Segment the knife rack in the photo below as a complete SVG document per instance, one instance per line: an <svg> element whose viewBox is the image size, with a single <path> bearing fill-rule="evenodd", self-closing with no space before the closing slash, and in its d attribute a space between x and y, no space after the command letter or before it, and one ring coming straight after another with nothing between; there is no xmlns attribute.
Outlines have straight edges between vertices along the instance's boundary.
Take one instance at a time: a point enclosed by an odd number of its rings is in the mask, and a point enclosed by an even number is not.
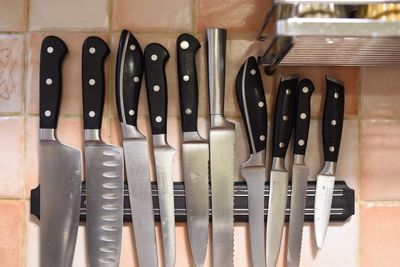
<svg viewBox="0 0 400 267"><path fill-rule="evenodd" d="M344 221L354 214L355 206L354 190L348 187L344 181L335 181L330 221ZM245 182L235 182L234 187L234 222L248 222L248 205L247 201L248 197L247 187ZM175 208L175 218L177 222L186 222L185 192L183 182L174 182ZM316 182L308 182L305 216L304 220L312 223L314 214L314 202ZM31 190L31 214L39 218L40 216L40 185L36 188ZM124 222L131 222L131 213L127 183L125 181L124 188ZM152 182L152 190L154 213L156 221L160 221L158 199L157 182ZM83 223L86 219L86 196L85 181L82 185L81 199L80 220ZM269 182L265 182L264 214L266 219L268 208ZM286 222L289 218L291 190L291 186L289 183L288 192L288 197L286 211ZM209 212L211 222L211 190L209 190L210 207Z"/></svg>

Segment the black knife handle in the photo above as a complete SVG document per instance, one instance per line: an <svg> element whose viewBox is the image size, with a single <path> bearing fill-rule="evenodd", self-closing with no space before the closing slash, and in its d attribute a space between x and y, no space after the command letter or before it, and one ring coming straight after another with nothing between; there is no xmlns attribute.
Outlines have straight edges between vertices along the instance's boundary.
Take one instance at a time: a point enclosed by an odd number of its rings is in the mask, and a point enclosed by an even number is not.
<svg viewBox="0 0 400 267"><path fill-rule="evenodd" d="M344 83L333 78L327 76L326 79L327 91L326 95L324 111L323 120L323 141L324 155L325 161L337 162L339 151L342 133L344 112L345 95L344 90Z"/></svg>
<svg viewBox="0 0 400 267"><path fill-rule="evenodd" d="M128 30L123 30L121 34L119 44L117 56L115 84L116 100L119 119L121 123L137 126L137 118L138 104L144 69L144 64L143 53L139 43L133 35Z"/></svg>
<svg viewBox="0 0 400 267"><path fill-rule="evenodd" d="M82 77L83 99L83 107L84 129L100 129L102 120L105 92L105 84L104 63L106 58L110 51L109 46L100 38L95 36L91 36L86 38L83 44L82 51Z"/></svg>
<svg viewBox="0 0 400 267"><path fill-rule="evenodd" d="M167 120L167 83L165 69L166 62L170 57L169 52L161 45L156 43L152 43L147 45L144 52L145 64L146 82L148 101L152 134L166 134Z"/></svg>
<svg viewBox="0 0 400 267"><path fill-rule="evenodd" d="M297 75L292 77L282 77L279 85L277 98L275 108L275 113L273 131L273 146L272 153L273 157L285 158L290 139L292 132L293 124L295 115L296 105L296 91L298 79Z"/></svg>
<svg viewBox="0 0 400 267"><path fill-rule="evenodd" d="M182 130L184 132L193 132L197 131L198 96L198 84L196 64L196 60L195 56L197 51L201 46L199 42L196 38L189 34L184 33L178 36L176 44L177 50L178 83L179 85L180 110Z"/></svg>
<svg viewBox="0 0 400 267"><path fill-rule="evenodd" d="M314 90L314 86L311 80L307 79L302 79L299 83L297 90L297 107L295 123L294 130L294 137L295 135L294 144L294 154L299 155L305 155L308 139L310 120L311 113L310 110L310 102L312 94Z"/></svg>
<svg viewBox="0 0 400 267"><path fill-rule="evenodd" d="M62 91L62 64L65 57L68 52L68 49L65 43L59 38L55 36L48 36L43 39L41 47L40 62L40 128L54 129L57 127Z"/></svg>
<svg viewBox="0 0 400 267"><path fill-rule="evenodd" d="M255 58L250 56L240 69L236 79L236 94L246 132L251 155L253 154L266 149L267 119L266 102L263 85L257 62Z"/></svg>

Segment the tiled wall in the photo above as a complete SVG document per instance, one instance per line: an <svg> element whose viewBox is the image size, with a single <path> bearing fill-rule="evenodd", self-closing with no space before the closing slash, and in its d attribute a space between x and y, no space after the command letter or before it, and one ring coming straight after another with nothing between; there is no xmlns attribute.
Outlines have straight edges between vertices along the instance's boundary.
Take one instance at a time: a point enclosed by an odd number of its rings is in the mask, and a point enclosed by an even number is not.
<svg viewBox="0 0 400 267"><path fill-rule="evenodd" d="M255 32L270 2L263 0L173 0L169 1L157 0L74 0L0 0L0 145L2 157L0 163L0 266L38 266L38 221L29 215L29 190L38 185L38 77L39 49L42 38L51 33L64 39L70 51L65 61L63 72L64 86L58 135L63 143L82 149L82 114L80 59L82 41L89 35L99 35L110 43L112 53L107 62L108 83L105 113L102 134L107 141L116 144L121 143L113 90L114 64L120 29L127 28L133 32L143 47L150 42L158 42L166 46L172 56L167 66L169 94L168 140L178 151L174 167L174 176L177 181L182 179L179 166L180 152L180 130L176 74L175 41L180 32L193 32L204 44L204 28L215 26L229 28L228 36L226 90L226 113L237 125L237 152L247 150L233 88L236 73L244 60L254 49L253 45ZM267 96L269 116L275 96L276 82L281 74L298 73L313 80L316 88L312 101L312 118L309 147L306 160L310 167L312 179L322 166L320 123L325 88L324 75L328 73L345 82L346 94L345 123L338 167L338 177L345 180L356 192L356 213L348 222L331 224L323 250L317 252L313 237L314 232L311 224L305 225L302 266L398 266L400 259L400 181L399 177L400 143L400 69L390 68L301 68L288 67L279 69L274 77L264 76L264 84ZM235 226L235 266L250 266L246 224L242 223ZM207 115L205 61L205 52L203 47L198 56L199 64L201 132L205 137L207 129ZM177 266L191 266L185 223L179 223L177 227ZM124 226L122 261L120 266L136 266L131 224ZM84 239L84 227L80 227L74 262L74 266L87 266ZM143 89L140 101L139 128L149 136L146 96ZM239 165L246 157L245 153L237 153L235 173L237 178ZM211 266L210 248L205 265ZM283 252L279 266L284 266Z"/></svg>

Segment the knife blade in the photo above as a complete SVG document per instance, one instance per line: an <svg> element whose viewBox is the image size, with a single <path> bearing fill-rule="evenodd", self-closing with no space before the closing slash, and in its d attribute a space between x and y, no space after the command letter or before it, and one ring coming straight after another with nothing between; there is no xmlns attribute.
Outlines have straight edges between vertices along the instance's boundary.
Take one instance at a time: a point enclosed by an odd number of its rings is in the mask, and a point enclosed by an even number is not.
<svg viewBox="0 0 400 267"><path fill-rule="evenodd" d="M121 246L123 215L123 191L124 169L123 152L121 147L114 146L103 142L100 135L105 92L104 60L110 51L106 43L101 39L97 37L91 36L84 41L82 49L82 77L83 99L84 132L85 146L84 151L87 200L87 237L90 266L118 266L119 262Z"/></svg>
<svg viewBox="0 0 400 267"><path fill-rule="evenodd" d="M170 56L167 50L160 44L153 43L146 46L144 54L146 74L146 81L148 101L152 134L157 182L159 198L160 216L162 231L165 266L168 267L174 266L176 250L175 245L175 223L174 200L172 169L173 158L175 154L175 150L168 144L166 136L167 132L167 84L165 70L166 63Z"/></svg>
<svg viewBox="0 0 400 267"><path fill-rule="evenodd" d="M323 141L324 159L325 163L323 168L317 177L317 183L316 188L314 222L316 243L318 248L321 249L326 235L327 229L329 223L333 192L336 173L336 166L338 158L342 132L343 125L344 107L345 96L344 93L344 83L332 77L326 76L327 91L324 110L322 131Z"/></svg>
<svg viewBox="0 0 400 267"><path fill-rule="evenodd" d="M146 139L137 127L137 119L138 103L143 75L144 65L143 53L139 43L133 35L128 30L123 30L121 34L117 56L116 73L116 97L117 107L123 139L124 154L132 219L137 255L140 266L157 267L158 263L153 206L151 187L151 182L149 176L149 170Z"/></svg>
<svg viewBox="0 0 400 267"><path fill-rule="evenodd" d="M177 58L180 108L182 132L183 173L185 185L188 232L192 255L196 266L203 266L206 257L208 237L209 213L209 186L208 188L209 148L208 141L204 139L199 135L197 127L198 97L198 84L195 54L200 47L200 44L196 38L189 34L183 33L177 39Z"/></svg>
<svg viewBox="0 0 400 267"><path fill-rule="evenodd" d="M250 234L252 263L254 267L265 267L264 210L264 193L266 172L265 163L267 124L266 102L261 77L256 59L250 56L242 66L237 76L236 83L236 94L247 136L250 154L248 160L242 163L241 168L241 176L246 180L248 191L249 228Z"/></svg>
<svg viewBox="0 0 400 267"><path fill-rule="evenodd" d="M235 134L235 125L231 122L225 119L224 114L225 69L226 55L226 29L216 28L207 29L208 59L208 78L209 100L210 128L210 166L212 201L212 227L213 249L213 262L214 266L233 266L233 240L234 236L233 213L234 197L233 199L234 185L234 156Z"/></svg>
<svg viewBox="0 0 400 267"><path fill-rule="evenodd" d="M297 100L294 130L294 161L292 169L292 184L291 191L290 214L288 237L288 242L287 261L288 267L294 267L299 266L301 253L304 218L307 190L307 182L309 174L309 169L305 162L305 154L307 145L310 121L310 102L314 87L312 82L308 79L304 79L299 82L297 90Z"/></svg>
<svg viewBox="0 0 400 267"><path fill-rule="evenodd" d="M273 129L272 166L270 174L270 190L267 221L267 231L266 250L267 266L271 267L276 266L278 260L282 237L285 215L285 211L287 199L288 175L284 162L292 131L295 112L296 90L297 86L298 76L294 76L282 77L280 81L275 108L274 123Z"/></svg>
<svg viewBox="0 0 400 267"><path fill-rule="evenodd" d="M80 150L61 144L57 139L56 134L62 90L62 65L64 57L68 52L68 48L62 40L54 36L48 36L42 41L40 59L40 131L39 154L40 198L40 256L41 266L48 267L57 266L68 267L72 265L79 222L82 165L81 164L81 154Z"/></svg>

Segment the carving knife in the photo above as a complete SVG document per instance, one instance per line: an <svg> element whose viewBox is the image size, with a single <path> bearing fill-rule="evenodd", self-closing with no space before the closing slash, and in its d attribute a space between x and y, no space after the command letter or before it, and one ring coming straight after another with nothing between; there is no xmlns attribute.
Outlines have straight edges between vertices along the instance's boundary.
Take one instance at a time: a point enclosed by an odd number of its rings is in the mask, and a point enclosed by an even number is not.
<svg viewBox="0 0 400 267"><path fill-rule="evenodd" d="M174 266L176 249L175 246L175 224L174 201L172 170L172 166L175 150L168 143L166 138L167 130L167 84L165 70L165 65L170 56L167 50L159 44L153 43L147 46L144 53L146 73L146 81L148 101L153 142L156 173L159 198L160 218L162 230L165 265L167 267Z"/></svg>
<svg viewBox="0 0 400 267"><path fill-rule="evenodd" d="M299 266L301 253L304 218L304 213L306 201L307 189L307 182L309 175L309 169L305 162L305 154L307 145L310 120L310 104L311 96L314 90L313 83L307 79L299 81L297 92L297 103L295 119L294 134L294 161L292 169L292 183L291 192L290 217L288 235L288 242L287 261L288 267L295 267Z"/></svg>
<svg viewBox="0 0 400 267"><path fill-rule="evenodd" d="M208 238L209 212L209 193L208 180L209 148L208 141L204 139L199 135L197 127L198 97L198 84L195 55L197 50L200 48L200 44L196 38L189 34L181 34L177 39L177 55L180 104L181 123L183 134L182 150L183 156L183 172L185 184L187 219L189 238L193 258L196 266L203 266L206 255Z"/></svg>
<svg viewBox="0 0 400 267"><path fill-rule="evenodd" d="M123 139L124 154L129 194L135 241L137 254L140 266L153 267L157 267L158 263L155 230L151 184L149 176L149 170L146 138L137 130L137 114L139 97L143 75L144 65L143 54L139 43L133 35L127 30L123 30L121 34L117 56L116 73L116 101Z"/></svg>
<svg viewBox="0 0 400 267"><path fill-rule="evenodd" d="M327 76L326 78L327 90L324 110L322 131L324 156L325 163L323 168L317 177L317 183L316 187L314 219L315 235L317 246L321 250L325 237L330 217L330 213L332 201L333 191L336 173L336 165L338 158L343 125L344 107L344 86L343 82L335 79L335 78Z"/></svg>
<svg viewBox="0 0 400 267"><path fill-rule="evenodd" d="M213 265L226 267L233 266L233 243L234 227L233 223L234 187L234 156L235 134L235 125L224 118L224 112L225 71L226 53L226 29L216 28L207 29L208 59L208 77L210 126L210 167L212 198L212 220L213 254Z"/></svg>
<svg viewBox="0 0 400 267"><path fill-rule="evenodd" d="M69 267L72 265L79 222L81 183L81 154L80 150L61 144L56 137L56 133L62 90L62 62L68 50L64 42L55 36L48 36L42 41L40 63L40 131L39 154L40 199L40 252L41 266L46 267L61 266Z"/></svg>
<svg viewBox="0 0 400 267"><path fill-rule="evenodd" d="M266 171L265 162L267 124L266 102L264 90L257 62L254 57L250 57L242 66L237 76L236 83L236 93L247 135L250 154L248 160L241 165L241 176L246 180L248 191L249 224L252 262L254 267L265 267L265 262L264 203L264 194Z"/></svg>
<svg viewBox="0 0 400 267"><path fill-rule="evenodd" d="M105 92L104 60L109 53L109 49L106 43L101 39L97 37L88 37L84 42L82 50L82 76L83 98L84 134L85 142L85 169L87 200L87 237L90 266L118 266L119 262L121 246L123 215L123 188L124 170L123 153L122 148L104 143L101 138L100 134Z"/></svg>
<svg viewBox="0 0 400 267"><path fill-rule="evenodd" d="M270 174L270 190L267 221L267 231L266 250L267 266L272 267L276 266L278 260L282 237L284 223L287 198L288 180L288 174L284 163L287 150L292 132L293 124L295 113L296 92L298 76L291 76L289 77L282 77L280 81L275 109L273 132L272 162L272 166Z"/></svg>

